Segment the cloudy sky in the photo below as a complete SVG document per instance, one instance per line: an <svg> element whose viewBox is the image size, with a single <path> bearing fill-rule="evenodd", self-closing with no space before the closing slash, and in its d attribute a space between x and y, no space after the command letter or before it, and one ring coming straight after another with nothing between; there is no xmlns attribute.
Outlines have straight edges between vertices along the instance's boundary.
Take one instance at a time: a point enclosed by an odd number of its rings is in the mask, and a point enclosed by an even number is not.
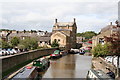
<svg viewBox="0 0 120 80"><path fill-rule="evenodd" d="M77 28L77 32L83 32L93 30L91 31L99 32L101 28L105 27L107 25L111 22L115 22L116 19L118 19L118 0L102 0L98 2L99 1L91 0L92 1L84 0L65 0L67 1L61 0L50 0L38 1L36 0L36 2L33 0L23 0L19 1L11 0L4 0L4 2L2 1L0 1L1 2L0 7L1 5L0 10L1 17L0 21L2 21L1 29L2 28L7 29L24 30L42 30L51 32L52 30L53 25L55 21L54 20L56 17L58 20L58 22L73 22L73 18L76 18Z"/></svg>

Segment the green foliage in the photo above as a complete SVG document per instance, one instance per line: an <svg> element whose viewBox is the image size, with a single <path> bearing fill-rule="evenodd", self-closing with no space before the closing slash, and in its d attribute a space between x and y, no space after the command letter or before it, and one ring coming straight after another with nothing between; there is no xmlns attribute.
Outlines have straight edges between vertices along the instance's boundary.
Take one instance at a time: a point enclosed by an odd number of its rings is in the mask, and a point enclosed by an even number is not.
<svg viewBox="0 0 120 80"><path fill-rule="evenodd" d="M38 45L37 40L34 38L25 38L25 39L20 41L20 43L19 47L23 48L32 49L37 49Z"/></svg>
<svg viewBox="0 0 120 80"><path fill-rule="evenodd" d="M10 47L8 43L6 41L0 40L0 43L2 43L2 46L0 46L1 48L6 49Z"/></svg>
<svg viewBox="0 0 120 80"><path fill-rule="evenodd" d="M99 45L95 46L93 50L92 51L92 52L95 57L104 56L109 53L111 52L108 50L108 46L111 44L107 44L101 45L103 44L97 44Z"/></svg>
<svg viewBox="0 0 120 80"><path fill-rule="evenodd" d="M0 29L0 31L11 31L8 29Z"/></svg>
<svg viewBox="0 0 120 80"><path fill-rule="evenodd" d="M80 37L81 36L86 38L84 39L91 39L92 37L97 35L98 34L93 31L88 31L81 33L77 33L77 36Z"/></svg>
<svg viewBox="0 0 120 80"><path fill-rule="evenodd" d="M57 40L54 40L51 45L51 47L59 47L59 42L58 44Z"/></svg>
<svg viewBox="0 0 120 80"><path fill-rule="evenodd" d="M25 45L21 44L18 44L18 48L21 49L25 49Z"/></svg>
<svg viewBox="0 0 120 80"><path fill-rule="evenodd" d="M18 37L13 37L10 41L10 42L12 46L13 47L17 46L19 44L20 40Z"/></svg>

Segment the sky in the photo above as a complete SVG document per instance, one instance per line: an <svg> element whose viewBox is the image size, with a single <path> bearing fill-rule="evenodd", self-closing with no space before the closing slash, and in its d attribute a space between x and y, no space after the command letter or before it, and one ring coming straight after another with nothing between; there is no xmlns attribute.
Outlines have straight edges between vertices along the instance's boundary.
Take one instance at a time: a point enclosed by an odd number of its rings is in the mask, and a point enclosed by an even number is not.
<svg viewBox="0 0 120 80"><path fill-rule="evenodd" d="M1 26L0 28L2 29L27 30L41 30L51 32L52 30L52 28L55 22L55 19L58 19L58 22L73 22L73 18L76 18L77 30L78 34L79 33L87 31L92 31L99 32L101 29L102 28L110 24L110 22L113 22L113 25L118 18L118 0L103 0L99 1L95 0L57 0L36 0L22 0L18 1L14 0L3 0L5 1L0 1L0 20L2 28Z"/></svg>

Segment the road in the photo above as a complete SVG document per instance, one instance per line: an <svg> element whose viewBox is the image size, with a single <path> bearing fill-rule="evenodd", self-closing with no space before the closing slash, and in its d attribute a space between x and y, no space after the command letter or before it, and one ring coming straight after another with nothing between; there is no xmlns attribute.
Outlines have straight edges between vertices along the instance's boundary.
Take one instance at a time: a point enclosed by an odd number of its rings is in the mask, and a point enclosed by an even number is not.
<svg viewBox="0 0 120 80"><path fill-rule="evenodd" d="M85 56L77 54L70 54L68 55L55 60L50 60L51 64L47 71L44 73L42 73L42 78L86 78L87 72L91 67L91 63L92 57L90 56Z"/></svg>

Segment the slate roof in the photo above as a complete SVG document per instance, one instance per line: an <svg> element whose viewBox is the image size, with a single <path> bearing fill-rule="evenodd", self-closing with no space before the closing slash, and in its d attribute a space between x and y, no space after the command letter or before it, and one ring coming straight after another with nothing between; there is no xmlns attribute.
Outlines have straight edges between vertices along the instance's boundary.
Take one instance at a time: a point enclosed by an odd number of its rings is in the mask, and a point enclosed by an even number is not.
<svg viewBox="0 0 120 80"><path fill-rule="evenodd" d="M29 33L25 32L27 33L12 33L8 36L10 37L14 37L15 36L20 37L24 36L25 37L29 37L27 36L31 37L33 36L33 37L38 35L35 33Z"/></svg>
<svg viewBox="0 0 120 80"><path fill-rule="evenodd" d="M33 37L39 40L40 41L49 41L50 39L51 33L46 33L45 36L36 35L38 34L36 33L29 33L25 32L27 33L12 33L8 36L11 37L16 37L14 36L19 37Z"/></svg>
<svg viewBox="0 0 120 80"><path fill-rule="evenodd" d="M48 32L43 36L50 37L52 34L52 32Z"/></svg>
<svg viewBox="0 0 120 80"><path fill-rule="evenodd" d="M66 29L56 29L53 31L70 31L72 30Z"/></svg>
<svg viewBox="0 0 120 80"><path fill-rule="evenodd" d="M114 25L107 25L106 27L102 28L100 32L104 32L108 30L111 30L113 26L116 26Z"/></svg>
<svg viewBox="0 0 120 80"><path fill-rule="evenodd" d="M73 26L74 24L74 22L58 22L53 25L55 26L65 27L68 26Z"/></svg>
<svg viewBox="0 0 120 80"><path fill-rule="evenodd" d="M50 37L40 36L42 37L38 37L39 41L50 41Z"/></svg>

